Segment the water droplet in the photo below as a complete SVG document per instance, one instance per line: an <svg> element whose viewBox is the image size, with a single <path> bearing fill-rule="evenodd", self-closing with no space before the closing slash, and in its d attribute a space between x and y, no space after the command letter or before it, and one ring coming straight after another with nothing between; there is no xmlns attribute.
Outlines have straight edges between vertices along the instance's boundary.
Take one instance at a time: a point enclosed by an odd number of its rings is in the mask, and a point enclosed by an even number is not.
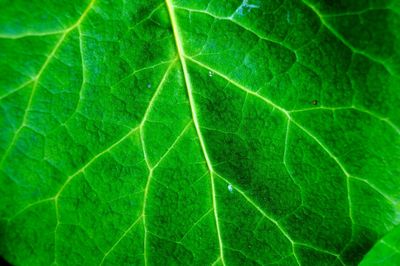
<svg viewBox="0 0 400 266"><path fill-rule="evenodd" d="M149 82L147 85L147 88L151 88L151 84Z"/></svg>
<svg viewBox="0 0 400 266"><path fill-rule="evenodd" d="M229 192L233 193L233 187L230 183L228 186L228 188Z"/></svg>
<svg viewBox="0 0 400 266"><path fill-rule="evenodd" d="M317 105L318 103L318 101L314 99L311 103L313 104L311 105Z"/></svg>
<svg viewBox="0 0 400 266"><path fill-rule="evenodd" d="M291 24L291 15L289 11L288 10L286 17L288 23Z"/></svg>
<svg viewBox="0 0 400 266"><path fill-rule="evenodd" d="M211 77L215 74L211 71L208 72L209 77Z"/></svg>

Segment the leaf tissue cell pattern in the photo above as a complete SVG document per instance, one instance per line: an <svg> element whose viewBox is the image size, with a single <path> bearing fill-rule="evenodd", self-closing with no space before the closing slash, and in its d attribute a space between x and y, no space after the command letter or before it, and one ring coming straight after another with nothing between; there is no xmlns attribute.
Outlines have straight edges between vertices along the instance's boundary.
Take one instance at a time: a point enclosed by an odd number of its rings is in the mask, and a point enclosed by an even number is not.
<svg viewBox="0 0 400 266"><path fill-rule="evenodd" d="M0 1L0 123L1 129L0 140L0 254L14 265L356 265L376 242L400 222L400 115L400 45L399 41L400 7L397 1L236 0L96 1Z"/></svg>

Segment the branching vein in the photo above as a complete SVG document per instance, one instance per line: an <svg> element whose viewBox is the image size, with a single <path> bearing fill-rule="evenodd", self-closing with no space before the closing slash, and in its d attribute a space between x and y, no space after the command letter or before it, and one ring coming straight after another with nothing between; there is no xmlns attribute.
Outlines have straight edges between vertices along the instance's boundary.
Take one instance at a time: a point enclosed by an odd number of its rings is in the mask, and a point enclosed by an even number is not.
<svg viewBox="0 0 400 266"><path fill-rule="evenodd" d="M185 57L189 60L206 69L215 73L236 87L257 98L263 101L275 109L281 112L289 121L295 125L320 146L336 163L344 174L346 179L346 185L348 200L349 214L350 220L354 223L353 217L352 217L350 188L349 185L349 179L351 176L340 160L311 132L306 128L292 118L289 111L271 101L271 100L247 88L235 81L231 79L222 73L190 57Z"/></svg>
<svg viewBox="0 0 400 266"><path fill-rule="evenodd" d="M176 44L177 51L179 56L182 67L183 72L188 96L191 110L192 116L193 121L202 151L210 174L212 195L212 202L214 213L216 227L218 238L221 262L225 265L222 239L218 217L217 205L215 184L214 181L214 173L211 161L209 157L203 137L201 131L196 110L195 103L193 95L192 86L188 70L186 63L185 55L182 41L180 35L173 5L171 0L166 0L166 4L168 8L171 23Z"/></svg>
<svg viewBox="0 0 400 266"><path fill-rule="evenodd" d="M383 60L375 58L369 54L355 47L347 40L334 28L328 23L324 17L317 8L306 0L302 0L301 2L302 2L316 14L320 20L322 25L327 29L341 42L350 49L353 53L362 55L370 60L383 66L392 76L396 76L392 69L389 67L387 65Z"/></svg>
<svg viewBox="0 0 400 266"><path fill-rule="evenodd" d="M25 111L20 125L15 132L12 139L10 143L6 149L0 162L0 168L2 167L5 160L16 143L18 139L19 135L22 130L27 124L28 114L32 106L33 100L39 83L43 73L46 69L55 56L65 39L68 34L79 26L86 17L89 12L93 6L96 0L92 0L80 17L72 26L65 31L63 33L50 53L42 66L39 70L36 76L32 79L33 85Z"/></svg>

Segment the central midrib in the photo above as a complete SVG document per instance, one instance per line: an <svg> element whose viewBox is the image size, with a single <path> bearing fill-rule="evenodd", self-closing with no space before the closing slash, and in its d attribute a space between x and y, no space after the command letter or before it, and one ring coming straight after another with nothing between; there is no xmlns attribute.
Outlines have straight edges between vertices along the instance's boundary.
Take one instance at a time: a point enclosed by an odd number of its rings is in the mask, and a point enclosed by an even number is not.
<svg viewBox="0 0 400 266"><path fill-rule="evenodd" d="M200 126L198 119L192 90L192 86L188 70L185 59L185 54L182 42L180 35L173 5L171 0L165 0L166 5L168 9L171 25L173 32L176 45L177 52L181 63L183 73L188 96L193 121L199 141L210 175L212 198L212 202L214 214L216 230L217 231L219 246L220 254L220 258L223 265L225 264L223 253L223 246L221 234L219 225L218 216L214 177L214 172L205 144L201 131Z"/></svg>

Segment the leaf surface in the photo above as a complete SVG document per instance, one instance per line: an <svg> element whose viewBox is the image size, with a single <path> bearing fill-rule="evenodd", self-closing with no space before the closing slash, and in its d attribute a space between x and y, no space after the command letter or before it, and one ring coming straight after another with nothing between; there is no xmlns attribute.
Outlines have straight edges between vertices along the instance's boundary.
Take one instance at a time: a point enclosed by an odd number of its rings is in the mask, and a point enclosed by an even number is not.
<svg viewBox="0 0 400 266"><path fill-rule="evenodd" d="M400 227L397 226L375 244L373 248L369 251L360 264L360 266L379 265L391 266L399 264L400 260Z"/></svg>
<svg viewBox="0 0 400 266"><path fill-rule="evenodd" d="M296 265L356 265L380 237L399 223L400 177L400 56L400 6L394 1L274 1L244 0L88 1L4 1L0 2L0 69L3 74L0 80L0 194L0 254L15 265Z"/></svg>

